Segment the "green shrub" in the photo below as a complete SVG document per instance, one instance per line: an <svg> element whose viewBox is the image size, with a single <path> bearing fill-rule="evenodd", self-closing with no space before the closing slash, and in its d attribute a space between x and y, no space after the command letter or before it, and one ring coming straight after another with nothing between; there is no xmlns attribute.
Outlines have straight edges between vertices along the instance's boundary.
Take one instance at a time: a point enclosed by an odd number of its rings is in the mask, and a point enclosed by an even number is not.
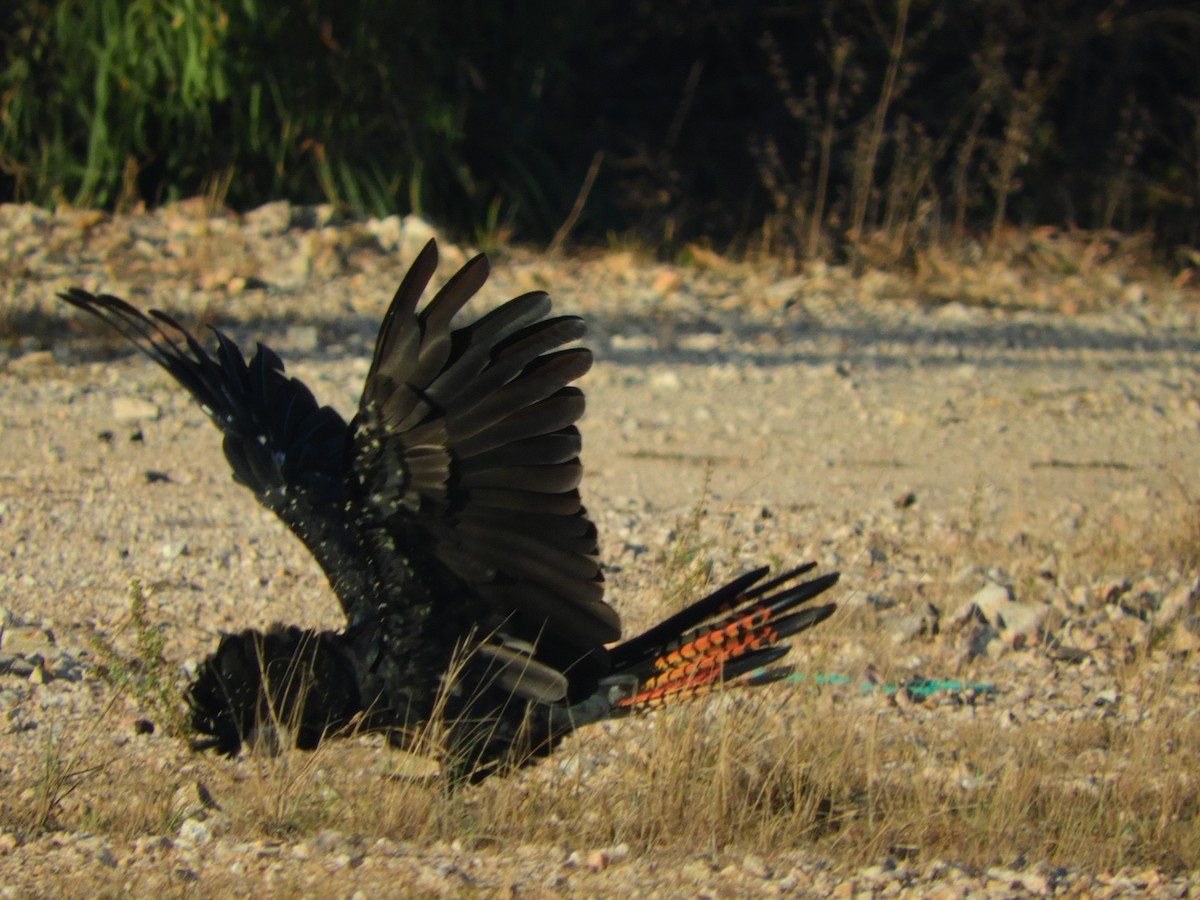
<svg viewBox="0 0 1200 900"><path fill-rule="evenodd" d="M930 242L999 233L1012 224L1152 231L1163 244L1200 244L1200 75L1194 64L1200 40L1200 14L1192 4L1022 4L1001 0L948 4L917 0L828 0L807 4L689 0L570 0L553 4L524 4L309 0L14 0L0 9L0 199L121 207L204 193L240 209L283 198L302 203L327 201L374 214L416 211L459 233L548 238L564 227L593 241L616 232L672 247L704 236L808 256L880 250L895 260Z"/></svg>

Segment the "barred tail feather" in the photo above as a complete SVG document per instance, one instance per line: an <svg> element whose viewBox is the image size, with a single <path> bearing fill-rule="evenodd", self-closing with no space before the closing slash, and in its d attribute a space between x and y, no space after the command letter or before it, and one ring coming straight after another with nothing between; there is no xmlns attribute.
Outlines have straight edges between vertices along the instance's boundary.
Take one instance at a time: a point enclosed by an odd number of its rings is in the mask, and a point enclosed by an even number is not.
<svg viewBox="0 0 1200 900"><path fill-rule="evenodd" d="M834 573L797 584L786 585L813 568L810 563L756 586L767 573L766 568L747 573L662 623L613 650L613 682L634 686L614 702L613 714L630 713L705 694L719 684L755 679L752 683L764 683L762 668L780 659L790 649L784 640L824 621L837 608L832 603L804 609L799 608L833 586L840 576Z"/></svg>

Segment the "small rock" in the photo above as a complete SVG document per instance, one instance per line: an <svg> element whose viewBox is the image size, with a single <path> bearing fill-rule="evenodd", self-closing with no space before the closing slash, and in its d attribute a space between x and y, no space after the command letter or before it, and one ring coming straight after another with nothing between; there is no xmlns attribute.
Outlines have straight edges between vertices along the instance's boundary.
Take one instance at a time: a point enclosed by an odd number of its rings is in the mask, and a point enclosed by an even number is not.
<svg viewBox="0 0 1200 900"><path fill-rule="evenodd" d="M320 337L318 328L311 325L292 325L287 329L286 340L294 349L300 352L313 352L320 346Z"/></svg>
<svg viewBox="0 0 1200 900"><path fill-rule="evenodd" d="M1200 649L1200 635L1193 629L1181 625L1175 629L1171 642L1171 646L1174 651L1180 653L1193 653Z"/></svg>
<svg viewBox="0 0 1200 900"><path fill-rule="evenodd" d="M681 288L683 283L680 274L675 269L671 269L661 272L654 280L651 289L653 292L661 296L677 291Z"/></svg>
<svg viewBox="0 0 1200 900"><path fill-rule="evenodd" d="M1049 611L1049 607L1044 604L1020 603L1014 602L1003 608L1002 615L999 625L1006 639L1014 646L1021 646L1034 640Z"/></svg>
<svg viewBox="0 0 1200 900"><path fill-rule="evenodd" d="M389 253L395 251L400 247L403 236L403 228L401 218L397 215L391 215L381 219L370 219L364 224L368 233L375 237L382 250Z"/></svg>
<svg viewBox="0 0 1200 900"><path fill-rule="evenodd" d="M940 630L940 611L930 603L924 603L922 609L917 612L892 620L889 625L889 631L892 638L896 643L906 643L920 636L932 637L938 635Z"/></svg>
<svg viewBox="0 0 1200 900"><path fill-rule="evenodd" d="M155 421L161 416L161 408L156 404L131 396L119 396L113 400L111 410L112 418L118 422L125 423L140 421Z"/></svg>
<svg viewBox="0 0 1200 900"><path fill-rule="evenodd" d="M947 303L935 310L933 314L935 318L951 322L968 322L975 318L965 304L957 301Z"/></svg>
<svg viewBox="0 0 1200 900"><path fill-rule="evenodd" d="M755 877L765 879L771 877L771 871L762 857L755 854L747 854L744 858L742 864L742 869Z"/></svg>
<svg viewBox="0 0 1200 900"><path fill-rule="evenodd" d="M987 622L998 628L1004 627L999 623L1004 611L1013 600L1012 592L1009 587L993 582L988 582L985 586L975 593L967 603L980 611Z"/></svg>
<svg viewBox="0 0 1200 900"><path fill-rule="evenodd" d="M22 677L27 677L33 672L34 666L22 657L18 655L0 654L0 674L7 674Z"/></svg>
<svg viewBox="0 0 1200 900"><path fill-rule="evenodd" d="M1104 626L1103 630L1117 637L1128 644L1135 645L1144 644L1148 642L1152 629L1151 625L1147 622L1134 615L1113 616Z"/></svg>
<svg viewBox="0 0 1200 900"><path fill-rule="evenodd" d="M313 840L313 845L318 851L329 854L345 850L348 843L346 836L341 832L334 829L324 829Z"/></svg>
<svg viewBox="0 0 1200 900"><path fill-rule="evenodd" d="M199 781L194 781L182 786L176 790L171 801L171 809L174 814L188 820L199 819L207 810L220 808L205 785Z"/></svg>
<svg viewBox="0 0 1200 900"><path fill-rule="evenodd" d="M809 284L809 276L799 275L778 281L766 288L763 292L764 297L769 303L779 305L803 297Z"/></svg>
<svg viewBox="0 0 1200 900"><path fill-rule="evenodd" d="M335 217L335 208L329 203L299 206L292 208L289 221L289 227L308 230L317 230L322 229L329 225Z"/></svg>
<svg viewBox="0 0 1200 900"><path fill-rule="evenodd" d="M975 614L999 632L1008 646L1019 648L1037 641L1039 630L1045 621L1050 609L1048 605L1040 603L1019 603L1013 599L1011 589L995 582L989 582L964 604L950 621L956 626L965 625Z"/></svg>
<svg viewBox="0 0 1200 900"><path fill-rule="evenodd" d="M716 350L720 347L722 335L714 333L701 333L680 337L676 343L678 349L695 353L708 353Z"/></svg>
<svg viewBox="0 0 1200 900"><path fill-rule="evenodd" d="M1003 651L1003 643L999 631L986 623L979 623L965 632L962 642L962 662L968 662L980 656L999 656Z"/></svg>
<svg viewBox="0 0 1200 900"><path fill-rule="evenodd" d="M414 260L429 241L439 236L435 228L415 214L409 214L403 218L403 231L399 249L404 260ZM444 248L439 244L439 250Z"/></svg>
<svg viewBox="0 0 1200 900"><path fill-rule="evenodd" d="M135 855L147 855L152 856L163 851L167 850L172 846L172 842L170 838L164 835L156 835L139 838L134 840L132 845L134 849Z"/></svg>
<svg viewBox="0 0 1200 900"><path fill-rule="evenodd" d="M681 386L681 381L678 375L675 371L668 369L656 373L650 376L648 380L650 385L657 388L669 390L678 390Z"/></svg>
<svg viewBox="0 0 1200 900"><path fill-rule="evenodd" d="M8 369L15 373L39 369L52 365L54 361L53 353L48 350L27 352L8 363Z"/></svg>
<svg viewBox="0 0 1200 900"><path fill-rule="evenodd" d="M641 351L654 351L657 347L658 343L654 336L633 334L634 335L613 335L610 340L611 347L615 351L624 351L628 352Z"/></svg>
<svg viewBox="0 0 1200 900"><path fill-rule="evenodd" d="M211 842L214 836L212 829L207 823L195 818L186 818L179 828L179 840L183 843L195 846L200 846Z"/></svg>
<svg viewBox="0 0 1200 900"><path fill-rule="evenodd" d="M583 861L586 867L595 871L599 871L608 867L611 861L608 853L604 850L593 850L588 853Z"/></svg>
<svg viewBox="0 0 1200 900"><path fill-rule="evenodd" d="M292 214L290 204L286 201L275 201L246 212L243 218L246 226L261 235L271 235L282 234L287 231L291 224Z"/></svg>
<svg viewBox="0 0 1200 900"><path fill-rule="evenodd" d="M6 654L19 655L28 658L35 654L49 655L52 651L54 646L54 636L44 628L29 626L6 627L0 635L0 646Z"/></svg>
<svg viewBox="0 0 1200 900"><path fill-rule="evenodd" d="M1182 585L1173 589L1163 598L1157 613L1157 624L1161 626L1169 624L1183 617L1189 617L1196 614L1200 595L1197 591L1197 585Z"/></svg>

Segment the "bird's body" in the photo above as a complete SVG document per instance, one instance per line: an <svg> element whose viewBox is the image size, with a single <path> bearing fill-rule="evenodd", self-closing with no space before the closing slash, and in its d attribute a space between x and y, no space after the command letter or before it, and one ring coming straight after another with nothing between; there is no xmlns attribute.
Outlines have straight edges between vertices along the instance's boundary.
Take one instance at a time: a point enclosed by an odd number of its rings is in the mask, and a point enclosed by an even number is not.
<svg viewBox="0 0 1200 900"><path fill-rule="evenodd" d="M620 645L620 618L604 600L596 530L580 502L580 436L575 424L583 412L583 394L571 384L591 366L591 354L574 344L585 332L578 317L550 317L550 299L541 291L517 297L463 328L451 322L488 276L483 256L468 262L418 313L417 304L437 265L432 242L414 261L382 323L357 414L349 423L286 373L277 355L260 344L249 362L221 331L214 357L171 318L154 310L147 316L118 298L72 289L61 298L107 322L176 378L224 433L224 449L235 477L295 532L323 568L348 620L344 631L318 633L292 626L223 636L187 693L200 744L232 755L245 743L286 728L297 746L314 747L325 735L351 726L385 731L397 742L410 743L439 723L456 773L476 778L544 752L579 725L704 691L723 678L747 677L786 652L782 639L826 618L834 606L798 607L836 582L836 574L792 585L805 567L761 586L766 569L750 573L647 632Z"/></svg>

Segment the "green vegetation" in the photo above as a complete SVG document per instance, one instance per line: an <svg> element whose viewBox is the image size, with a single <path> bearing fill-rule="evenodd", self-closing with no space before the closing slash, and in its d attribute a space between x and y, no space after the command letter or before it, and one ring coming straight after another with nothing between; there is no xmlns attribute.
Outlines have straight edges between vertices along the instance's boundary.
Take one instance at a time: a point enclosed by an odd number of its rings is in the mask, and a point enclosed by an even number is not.
<svg viewBox="0 0 1200 900"><path fill-rule="evenodd" d="M130 616L128 625L133 628L134 653L131 657L122 653L110 641L99 635L93 636L92 645L98 656L97 674L119 694L128 693L139 706L150 711L154 718L172 736L183 736L189 731L181 698L179 669L164 657L166 642L160 629L150 618L147 601L140 582L134 579L130 584Z"/></svg>
<svg viewBox="0 0 1200 900"><path fill-rule="evenodd" d="M241 210L275 199L336 204L371 214L417 211L468 236L553 242L629 234L671 249L702 238L798 256L900 261L933 242L997 236L1011 224L1152 233L1164 247L1200 241L1200 75L1193 64L1200 39L1200 12L1184 3L1023 5L1004 0L952 5L916 0L779 4L567 2L553 7L384 2L269 4L256 0L17 0L0 13L0 199L117 208L202 194Z"/></svg>

